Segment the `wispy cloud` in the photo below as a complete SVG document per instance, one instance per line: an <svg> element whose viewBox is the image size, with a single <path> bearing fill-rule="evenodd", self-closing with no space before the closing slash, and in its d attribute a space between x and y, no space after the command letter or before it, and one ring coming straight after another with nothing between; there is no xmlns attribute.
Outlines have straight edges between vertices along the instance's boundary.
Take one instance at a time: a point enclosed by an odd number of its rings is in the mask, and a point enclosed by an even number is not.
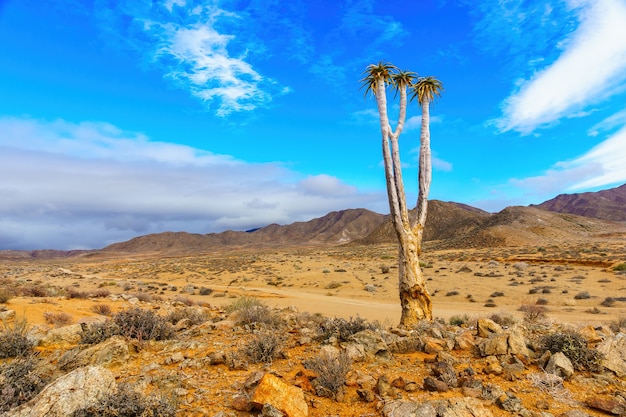
<svg viewBox="0 0 626 417"><path fill-rule="evenodd" d="M588 135L593 137L598 136L602 132L608 131L618 127L626 125L626 108L608 117L591 127L588 131Z"/></svg>
<svg viewBox="0 0 626 417"><path fill-rule="evenodd" d="M572 116L591 104L596 103L622 90L618 87L626 81L626 3L620 0L575 1L582 6L574 10L579 14L581 22L577 29L562 42L564 49L556 61L542 69L527 81L521 82L519 89L504 102L503 116L499 121L500 130L516 130L526 134L533 131L536 127L557 121L563 117Z"/></svg>
<svg viewBox="0 0 626 417"><path fill-rule="evenodd" d="M362 193L354 187L326 174L308 177L277 164L255 164L181 145L154 142L141 133L124 131L109 124L96 122L75 123L59 120L51 122L29 119L0 118L0 213L0 249L71 248L97 248L141 234L180 230L201 233L233 229L242 230L274 223L286 224L306 220L349 207L367 207L384 211L382 195Z"/></svg>
<svg viewBox="0 0 626 417"><path fill-rule="evenodd" d="M274 96L286 93L290 90L259 71L252 63L254 54L263 55L263 45L256 39L246 38L243 32L237 30L244 16L219 7L216 2L205 0L169 0L144 7L116 7L98 9L106 33L121 32L124 36L117 36L118 41L137 52L146 64L163 72L164 77L202 102L218 116L224 117L236 112L249 111L268 106Z"/></svg>
<svg viewBox="0 0 626 417"><path fill-rule="evenodd" d="M626 125L602 142L584 154L572 160L557 163L542 175L523 179L514 179L510 182L517 187L521 188L534 195L543 196L549 196L564 190L576 191L605 186L616 185L626 182L626 164L624 164L624 155L626 155Z"/></svg>

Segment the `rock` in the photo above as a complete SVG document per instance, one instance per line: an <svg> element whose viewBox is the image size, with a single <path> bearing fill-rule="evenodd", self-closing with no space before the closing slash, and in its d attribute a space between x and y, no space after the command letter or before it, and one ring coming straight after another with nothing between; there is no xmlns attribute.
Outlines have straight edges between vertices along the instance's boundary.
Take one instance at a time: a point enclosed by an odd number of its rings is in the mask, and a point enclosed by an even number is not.
<svg viewBox="0 0 626 417"><path fill-rule="evenodd" d="M502 373L503 369L501 365L499 360L494 356L489 356L484 360L486 361L486 365L483 371L487 374L493 374L498 375Z"/></svg>
<svg viewBox="0 0 626 417"><path fill-rule="evenodd" d="M491 319L484 318L480 318L477 322L477 335L480 337L487 338L491 336L491 335L503 333L502 327Z"/></svg>
<svg viewBox="0 0 626 417"><path fill-rule="evenodd" d="M574 369L570 359L565 356L562 352L557 352L551 356L545 368L546 372L560 376L565 379L570 378L574 373Z"/></svg>
<svg viewBox="0 0 626 417"><path fill-rule="evenodd" d="M586 403L588 407L599 410L603 411L603 412L615 415L620 416L626 415L626 401L622 400L618 397L613 398L609 399L603 399L595 397L587 399Z"/></svg>
<svg viewBox="0 0 626 417"><path fill-rule="evenodd" d="M15 311L10 309L8 310L0 311L0 321L6 321L14 319L16 315Z"/></svg>
<svg viewBox="0 0 626 417"><path fill-rule="evenodd" d="M251 403L257 408L263 408L266 404L270 405L280 411L287 417L304 417L308 416L308 407L304 397L303 391L299 388L286 383L281 379L267 372L262 378L253 393L251 399Z"/></svg>
<svg viewBox="0 0 626 417"><path fill-rule="evenodd" d="M395 397L396 392L389 382L387 375L383 375L376 381L376 389L378 393L381 397Z"/></svg>
<svg viewBox="0 0 626 417"><path fill-rule="evenodd" d="M226 364L228 360L228 355L223 351L218 351L216 352L212 352L207 355L208 363L211 365L215 365Z"/></svg>
<svg viewBox="0 0 626 417"><path fill-rule="evenodd" d="M424 339L424 345L423 352L430 354L435 354L446 349L446 345L445 340L441 339L431 338L433 337L428 337Z"/></svg>
<svg viewBox="0 0 626 417"><path fill-rule="evenodd" d="M580 410L569 410L559 415L558 417L591 417L587 414Z"/></svg>
<svg viewBox="0 0 626 417"><path fill-rule="evenodd" d="M588 343L597 343L602 341L602 339L596 330L593 326L588 325L578 331L578 333L586 339Z"/></svg>
<svg viewBox="0 0 626 417"><path fill-rule="evenodd" d="M445 382L430 376L429 376L424 379L423 385L424 390L428 391L437 392L445 392L449 391L450 387Z"/></svg>
<svg viewBox="0 0 626 417"><path fill-rule="evenodd" d="M527 357L531 357L531 351L528 349L525 336L524 335L519 327L512 327L508 332L508 341L507 339L508 347L508 353L515 355L521 355Z"/></svg>
<svg viewBox="0 0 626 417"><path fill-rule="evenodd" d="M508 392L496 399L496 404L502 409L509 412L519 412L522 408L521 400L514 395L510 392Z"/></svg>
<svg viewBox="0 0 626 417"><path fill-rule="evenodd" d="M279 410L273 406L269 404L265 404L262 409L261 413L258 415L261 417L284 417L284 414Z"/></svg>
<svg viewBox="0 0 626 417"><path fill-rule="evenodd" d="M456 387L458 384L458 379L455 370L451 364L447 362L437 362L431 366L431 370L437 379L446 383L450 387Z"/></svg>
<svg viewBox="0 0 626 417"><path fill-rule="evenodd" d="M120 336L114 336L98 344L83 350L74 350L66 352L59 360L59 368L65 371L69 371L81 367L90 365L111 366L124 364L130 356L130 349L125 339Z"/></svg>
<svg viewBox="0 0 626 417"><path fill-rule="evenodd" d="M455 345L455 349L460 350L469 350L473 349L476 343L473 335L471 331L465 331L454 338Z"/></svg>
<svg viewBox="0 0 626 417"><path fill-rule="evenodd" d="M366 361L367 355L365 346L361 344L350 344L346 347L345 351L348 357L353 363Z"/></svg>
<svg viewBox="0 0 626 417"><path fill-rule="evenodd" d="M389 343L388 344L388 350L393 353L407 353L420 352L424 350L424 343L419 336L410 336L408 337L402 337Z"/></svg>
<svg viewBox="0 0 626 417"><path fill-rule="evenodd" d="M362 401L369 403L375 401L376 397L373 391L372 391L368 389L357 389L357 393Z"/></svg>
<svg viewBox="0 0 626 417"><path fill-rule="evenodd" d="M491 411L484 406L481 401L475 398L465 397L453 398L442 401L437 401L435 408L436 408L438 417L493 417Z"/></svg>
<svg viewBox="0 0 626 417"><path fill-rule="evenodd" d="M15 409L11 410L2 416L7 417L64 417L72 414L77 410L96 404L100 399L115 392L116 388L115 378L111 372L101 367L94 366L80 368L60 377L41 391L35 398Z"/></svg>
<svg viewBox="0 0 626 417"><path fill-rule="evenodd" d="M382 410L382 415L385 417L438 417L435 409L430 403L422 404L406 401L393 401L386 403Z"/></svg>
<svg viewBox="0 0 626 417"><path fill-rule="evenodd" d="M490 384L485 384L484 386L483 384L482 394L482 398L486 400L493 401L495 401L503 395L505 395L505 394L504 390L500 387L496 385Z"/></svg>
<svg viewBox="0 0 626 417"><path fill-rule="evenodd" d="M481 356L502 355L507 354L508 350L508 335L503 333L501 334L496 334L489 338L480 340L477 345Z"/></svg>
<svg viewBox="0 0 626 417"><path fill-rule="evenodd" d="M37 342L37 346L68 345L76 344L80 341L83 332L81 324L78 323L74 324L50 330L50 331Z"/></svg>
<svg viewBox="0 0 626 417"><path fill-rule="evenodd" d="M364 330L354 334L349 337L349 341L363 346L366 353L370 354L375 355L379 353L387 351L387 345L381 335L371 330Z"/></svg>
<svg viewBox="0 0 626 417"><path fill-rule="evenodd" d="M250 401L249 397L244 394L236 394L231 401L231 407L238 411L244 411L249 412L253 409L253 405Z"/></svg>
<svg viewBox="0 0 626 417"><path fill-rule="evenodd" d="M618 377L622 378L626 377L626 334L622 333L617 333L616 335L606 340L600 344L596 348L604 357L601 363L601 365L615 373Z"/></svg>

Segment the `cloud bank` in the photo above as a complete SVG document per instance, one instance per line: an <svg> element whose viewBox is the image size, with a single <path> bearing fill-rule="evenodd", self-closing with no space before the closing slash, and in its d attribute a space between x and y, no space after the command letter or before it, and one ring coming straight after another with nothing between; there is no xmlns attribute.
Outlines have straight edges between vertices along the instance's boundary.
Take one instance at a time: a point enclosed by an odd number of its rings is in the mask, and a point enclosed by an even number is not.
<svg viewBox="0 0 626 417"><path fill-rule="evenodd" d="M170 231L185 231L197 233L217 232L229 229L244 230L273 223L287 224L297 221L305 221L345 207L368 207L382 212L383 195L364 193L332 176L322 175L305 177L278 164L250 164L227 155L219 155L186 146L152 141L141 133L124 131L110 124L93 122L78 123L11 118L1 118L0 131L5 132L0 139L0 249L67 249L98 248L142 234Z"/></svg>

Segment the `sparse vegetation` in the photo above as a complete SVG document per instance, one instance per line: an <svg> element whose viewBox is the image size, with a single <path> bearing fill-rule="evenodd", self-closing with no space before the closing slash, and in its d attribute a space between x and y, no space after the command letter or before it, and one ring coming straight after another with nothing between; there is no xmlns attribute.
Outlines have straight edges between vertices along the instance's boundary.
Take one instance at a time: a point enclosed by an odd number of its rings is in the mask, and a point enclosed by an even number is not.
<svg viewBox="0 0 626 417"><path fill-rule="evenodd" d="M91 308L92 311L96 313L101 315L108 316L112 315L112 310L111 305L98 303L99 304L94 304Z"/></svg>
<svg viewBox="0 0 626 417"><path fill-rule="evenodd" d="M282 356L284 340L273 333L269 332L270 333L262 333L255 336L244 349L244 354L254 363L271 363L273 360Z"/></svg>
<svg viewBox="0 0 626 417"><path fill-rule="evenodd" d="M92 345L100 343L108 339L113 336L121 334L121 330L117 324L111 320L107 320L107 321L99 323L93 323L84 328L81 337L80 343Z"/></svg>
<svg viewBox="0 0 626 417"><path fill-rule="evenodd" d="M320 340L327 340L331 337L336 337L341 342L347 341L350 336L364 330L375 330L376 326L362 318L358 316L348 320L341 318L327 318L324 322L320 324Z"/></svg>
<svg viewBox="0 0 626 417"><path fill-rule="evenodd" d="M321 354L304 362L304 366L317 374L317 378L314 380L317 395L324 397L334 398L336 395L345 384L347 374L350 370L351 362L346 352L341 352L337 355L327 354Z"/></svg>
<svg viewBox="0 0 626 417"><path fill-rule="evenodd" d="M13 296L12 292L5 288L0 288L0 304L6 304Z"/></svg>
<svg viewBox="0 0 626 417"><path fill-rule="evenodd" d="M25 357L32 353L33 349L33 343L27 338L28 325L27 320L23 318L17 318L10 324L3 321L3 327L0 331L0 359L9 358Z"/></svg>
<svg viewBox="0 0 626 417"><path fill-rule="evenodd" d="M626 271L626 263L621 263L613 267L613 270L616 271Z"/></svg>
<svg viewBox="0 0 626 417"><path fill-rule="evenodd" d="M541 342L544 349L548 350L552 353L562 352L565 356L569 358L576 370L585 370L595 372L601 370L601 363L602 356L596 349L588 349L587 342L583 336L574 332L562 332L547 335L542 338Z"/></svg>
<svg viewBox="0 0 626 417"><path fill-rule="evenodd" d="M188 307L178 308L166 316L166 320L172 324L176 324L183 320L188 320L190 325L197 325L205 322L209 319L207 313L203 310L198 308Z"/></svg>
<svg viewBox="0 0 626 417"><path fill-rule="evenodd" d="M141 341L150 340L164 340L174 338L175 334L174 330L170 323L162 317L150 310L138 308L132 308L130 309L121 311L113 316L113 320L120 330L120 334L126 337Z"/></svg>
<svg viewBox="0 0 626 417"><path fill-rule="evenodd" d="M155 395L145 396L136 391L129 384L124 384L119 386L116 393L103 397L99 402L94 405L75 411L70 417L175 417L177 408L175 402L162 396Z"/></svg>
<svg viewBox="0 0 626 417"><path fill-rule="evenodd" d="M48 383L48 379L39 372L40 367L35 357L31 355L0 365L0 413L5 412L30 400L36 396Z"/></svg>
<svg viewBox="0 0 626 417"><path fill-rule="evenodd" d="M53 325L56 327L61 327L73 323L73 317L69 313L63 312L43 312L44 318L48 324Z"/></svg>

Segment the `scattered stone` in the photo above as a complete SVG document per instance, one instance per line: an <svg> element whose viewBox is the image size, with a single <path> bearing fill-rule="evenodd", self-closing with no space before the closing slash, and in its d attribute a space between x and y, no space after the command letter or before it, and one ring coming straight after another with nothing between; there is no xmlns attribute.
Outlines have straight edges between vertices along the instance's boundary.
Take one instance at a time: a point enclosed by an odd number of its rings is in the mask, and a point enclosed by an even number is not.
<svg viewBox="0 0 626 417"><path fill-rule="evenodd" d="M253 405L250 401L250 397L244 394L240 393L234 396L231 401L231 407L238 411L244 411L249 412L253 409Z"/></svg>
<svg viewBox="0 0 626 417"><path fill-rule="evenodd" d="M376 398L375 394L372 390L360 388L361 389L357 389L357 393L362 401L369 403L373 402Z"/></svg>
<svg viewBox="0 0 626 417"><path fill-rule="evenodd" d="M558 417L590 417L588 414L580 410L569 410L559 415Z"/></svg>
<svg viewBox="0 0 626 417"><path fill-rule="evenodd" d="M446 362L438 362L430 366L431 370L437 379L446 383L450 387L456 387L458 384L458 378L455 370L450 363Z"/></svg>
<svg viewBox="0 0 626 417"><path fill-rule="evenodd" d="M484 369L484 373L489 374L493 374L497 375L502 374L503 370L499 360L494 356L489 356L485 358L486 364L485 368Z"/></svg>
<svg viewBox="0 0 626 417"><path fill-rule="evenodd" d="M66 352L59 360L59 365L60 369L67 372L77 368L90 365L111 366L124 365L130 357L130 349L128 344L124 338L120 336L114 336L98 344L83 350L77 348Z"/></svg>
<svg viewBox="0 0 626 417"><path fill-rule="evenodd" d="M0 311L0 321L8 321L14 319L16 315L15 311L10 309L8 310Z"/></svg>
<svg viewBox="0 0 626 417"><path fill-rule="evenodd" d="M395 397L396 392L389 382L388 378L385 374L379 377L376 383L376 389L378 393L381 397Z"/></svg>
<svg viewBox="0 0 626 417"><path fill-rule="evenodd" d="M423 386L424 390L436 392L445 392L449 391L450 387L445 382L430 376L429 376L424 379Z"/></svg>
<svg viewBox="0 0 626 417"><path fill-rule="evenodd" d="M595 397L587 399L586 403L588 407L602 411L613 415L622 416L626 415L626 402L619 397L615 397L610 399L603 399Z"/></svg>
<svg viewBox="0 0 626 417"><path fill-rule="evenodd" d="M393 401L386 403L382 410L382 415L385 417L437 417L437 413L434 407L429 403L422 404L406 401L399 400L397 401Z"/></svg>
<svg viewBox="0 0 626 417"><path fill-rule="evenodd" d="M502 355L507 354L508 350L508 335L503 333L501 334L495 334L491 337L487 339L483 339L478 342L477 346L481 355L481 356Z"/></svg>
<svg viewBox="0 0 626 417"><path fill-rule="evenodd" d="M520 399L510 392L507 392L503 395L502 395L496 399L496 404L502 409L509 412L519 412L522 408L522 404Z"/></svg>
<svg viewBox="0 0 626 417"><path fill-rule="evenodd" d="M350 342L362 345L366 353L374 355L387 351L387 345L384 340L380 334L374 331L370 330L364 330L350 336L349 339Z"/></svg>
<svg viewBox="0 0 626 417"><path fill-rule="evenodd" d="M65 326L48 331L42 338L38 340L37 345L43 347L55 345L73 345L79 343L83 332L81 324L77 323L71 325Z"/></svg>
<svg viewBox="0 0 626 417"><path fill-rule="evenodd" d="M454 338L455 346L454 348L458 350L469 350L473 349L476 343L473 335L471 331L465 331Z"/></svg>

